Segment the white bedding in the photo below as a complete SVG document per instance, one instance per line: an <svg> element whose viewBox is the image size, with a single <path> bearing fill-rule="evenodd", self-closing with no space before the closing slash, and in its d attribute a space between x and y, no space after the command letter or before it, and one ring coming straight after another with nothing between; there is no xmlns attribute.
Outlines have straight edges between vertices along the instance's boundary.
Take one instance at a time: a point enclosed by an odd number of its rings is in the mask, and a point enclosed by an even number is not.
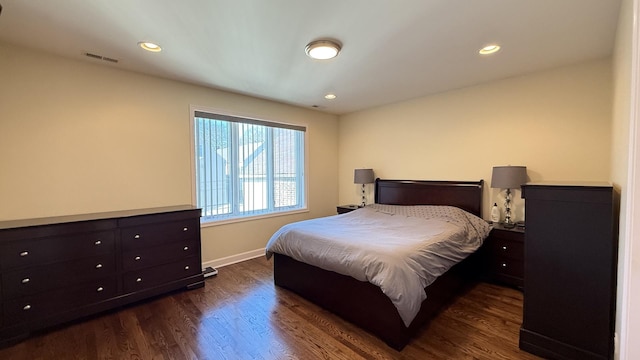
<svg viewBox="0 0 640 360"><path fill-rule="evenodd" d="M375 204L344 214L292 223L284 226L271 237L266 248L268 259L274 252L289 256L296 260L372 283L380 288L396 307L405 325L408 326L417 314L426 295L423 289L451 267L479 248L490 231L489 225L483 220L458 208L447 206L399 206Z"/></svg>

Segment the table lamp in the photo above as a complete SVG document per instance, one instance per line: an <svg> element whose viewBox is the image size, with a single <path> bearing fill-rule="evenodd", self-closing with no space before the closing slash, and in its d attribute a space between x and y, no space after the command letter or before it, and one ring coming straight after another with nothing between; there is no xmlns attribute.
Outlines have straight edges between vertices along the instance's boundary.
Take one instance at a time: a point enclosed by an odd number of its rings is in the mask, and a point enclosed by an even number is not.
<svg viewBox="0 0 640 360"><path fill-rule="evenodd" d="M526 166L498 166L493 167L491 183L491 188L506 189L505 208L505 220L503 224L504 228L512 228L516 225L511 219L511 189L520 188L522 184L527 182Z"/></svg>
<svg viewBox="0 0 640 360"><path fill-rule="evenodd" d="M363 208L366 204L365 184L374 183L374 174L372 169L355 169L354 174L354 184L362 184L362 201L361 205Z"/></svg>

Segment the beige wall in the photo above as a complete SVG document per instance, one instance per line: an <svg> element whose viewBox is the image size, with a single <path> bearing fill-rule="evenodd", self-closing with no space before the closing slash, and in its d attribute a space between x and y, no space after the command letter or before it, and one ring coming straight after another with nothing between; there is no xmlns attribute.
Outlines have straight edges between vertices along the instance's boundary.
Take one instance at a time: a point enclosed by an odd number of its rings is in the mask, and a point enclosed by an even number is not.
<svg viewBox="0 0 640 360"><path fill-rule="evenodd" d="M499 199L497 191L489 188L492 167L499 165L526 165L531 181L609 181L611 153L611 59L603 59L512 78L359 112L340 117L339 126L339 203L358 203L358 186L353 184L353 168L372 167L377 177L398 179L475 180L482 179L486 180L484 217L488 218L490 204ZM523 218L519 190L516 194L516 219Z"/></svg>
<svg viewBox="0 0 640 360"><path fill-rule="evenodd" d="M291 221L334 213L337 197L337 117L320 112L119 70L113 66L99 66L90 63L70 60L0 43L0 220L51 216L192 203L190 133L190 104L253 115L261 118L308 126L309 169L308 174L310 212L213 227L203 228L203 262L262 248L272 233L280 226Z"/></svg>

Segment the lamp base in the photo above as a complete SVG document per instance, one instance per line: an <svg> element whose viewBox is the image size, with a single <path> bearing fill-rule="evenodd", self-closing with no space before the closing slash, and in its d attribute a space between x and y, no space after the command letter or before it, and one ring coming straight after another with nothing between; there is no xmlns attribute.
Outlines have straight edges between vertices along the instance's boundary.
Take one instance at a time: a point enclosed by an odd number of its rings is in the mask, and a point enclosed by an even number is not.
<svg viewBox="0 0 640 360"><path fill-rule="evenodd" d="M514 223L508 223L504 222L506 223L502 223L502 227L505 228L510 229L515 227L517 225Z"/></svg>

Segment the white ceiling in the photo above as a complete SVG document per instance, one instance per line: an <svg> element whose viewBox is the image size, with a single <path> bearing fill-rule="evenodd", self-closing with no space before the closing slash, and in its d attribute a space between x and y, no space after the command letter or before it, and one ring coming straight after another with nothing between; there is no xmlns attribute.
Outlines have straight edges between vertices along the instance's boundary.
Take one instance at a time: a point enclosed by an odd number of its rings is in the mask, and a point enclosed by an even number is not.
<svg viewBox="0 0 640 360"><path fill-rule="evenodd" d="M336 114L342 114L543 69L609 56L612 52L620 0L181 0L0 0L3 9L0 15L0 41L36 48L68 57L109 66L202 85L306 107L317 106L320 110ZM326 61L312 60L305 55L304 48L309 41L326 37L339 39L344 48L337 58ZM481 46L495 42L502 46L502 51L490 57L481 57L476 53ZM164 51L150 54L136 45L142 40L160 43ZM85 57L86 51L120 60L117 64ZM339 97L329 102L322 97L330 91Z"/></svg>

